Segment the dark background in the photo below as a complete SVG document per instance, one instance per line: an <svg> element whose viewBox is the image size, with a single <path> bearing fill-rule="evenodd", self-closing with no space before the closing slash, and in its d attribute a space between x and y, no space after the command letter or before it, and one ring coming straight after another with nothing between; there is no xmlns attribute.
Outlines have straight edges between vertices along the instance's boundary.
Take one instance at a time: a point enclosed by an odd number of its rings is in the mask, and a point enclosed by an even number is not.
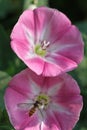
<svg viewBox="0 0 87 130"><path fill-rule="evenodd" d="M62 11L63 12L74 22L78 21L82 21L86 19L87 19L87 0L49 0L49 5L53 8L57 8L57 9Z"/></svg>

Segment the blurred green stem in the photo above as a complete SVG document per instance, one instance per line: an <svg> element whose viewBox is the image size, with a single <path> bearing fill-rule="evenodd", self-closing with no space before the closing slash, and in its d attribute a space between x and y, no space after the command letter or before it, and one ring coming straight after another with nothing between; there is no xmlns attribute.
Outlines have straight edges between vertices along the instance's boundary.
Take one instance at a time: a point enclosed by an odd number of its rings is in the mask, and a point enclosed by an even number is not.
<svg viewBox="0 0 87 130"><path fill-rule="evenodd" d="M36 6L38 4L38 0L33 0L33 2Z"/></svg>

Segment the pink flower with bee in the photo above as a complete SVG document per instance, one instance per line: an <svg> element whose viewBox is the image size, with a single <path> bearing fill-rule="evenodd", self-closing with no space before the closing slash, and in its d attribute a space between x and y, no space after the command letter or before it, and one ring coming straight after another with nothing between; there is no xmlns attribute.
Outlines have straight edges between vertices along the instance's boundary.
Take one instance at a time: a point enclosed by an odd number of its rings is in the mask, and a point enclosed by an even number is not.
<svg viewBox="0 0 87 130"><path fill-rule="evenodd" d="M55 9L53 9L46 7L40 7L33 10L27 10L23 12L18 21L14 27L11 34L11 46L14 51L21 60L32 70L37 74L39 75L41 74L45 76L56 76L62 73L72 70L77 67L77 66L81 61L83 57L83 41L80 33L76 26L72 25L69 19L61 12Z"/></svg>
<svg viewBox="0 0 87 130"><path fill-rule="evenodd" d="M82 100L82 96L80 94L80 90L78 85L76 82L70 75L66 74L67 73L57 76L53 77L49 77L37 76L34 72L29 69L26 69L21 72L13 77L8 86L5 93L5 97L4 97L6 109L8 113L10 121L16 130L72 130L76 123L79 119L80 114L83 104Z"/></svg>

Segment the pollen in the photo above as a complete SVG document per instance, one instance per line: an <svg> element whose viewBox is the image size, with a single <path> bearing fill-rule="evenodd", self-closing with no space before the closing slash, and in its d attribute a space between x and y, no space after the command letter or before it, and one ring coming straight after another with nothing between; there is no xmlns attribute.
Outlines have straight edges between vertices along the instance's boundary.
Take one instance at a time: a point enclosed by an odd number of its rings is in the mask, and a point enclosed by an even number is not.
<svg viewBox="0 0 87 130"><path fill-rule="evenodd" d="M35 52L36 54L42 56L43 58L46 54L46 50L44 50L42 49L40 44L37 44L35 47Z"/></svg>
<svg viewBox="0 0 87 130"><path fill-rule="evenodd" d="M35 49L34 49L36 54L41 56L44 57L47 53L47 49L50 43L51 42L48 42L45 40L40 43L42 44L36 44Z"/></svg>
<svg viewBox="0 0 87 130"><path fill-rule="evenodd" d="M40 103L39 106L39 108L43 109L47 107L50 101L50 100L49 96L43 93L41 93L41 94L37 96L36 100Z"/></svg>

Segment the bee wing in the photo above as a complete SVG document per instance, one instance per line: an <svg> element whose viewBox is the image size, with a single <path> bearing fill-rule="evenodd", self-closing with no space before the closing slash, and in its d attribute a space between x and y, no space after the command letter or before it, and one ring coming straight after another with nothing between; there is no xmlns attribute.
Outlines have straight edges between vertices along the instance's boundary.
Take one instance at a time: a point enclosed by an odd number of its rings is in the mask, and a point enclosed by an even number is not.
<svg viewBox="0 0 87 130"><path fill-rule="evenodd" d="M17 104L17 107L20 108L24 110L28 110L33 104L34 103L21 103Z"/></svg>

